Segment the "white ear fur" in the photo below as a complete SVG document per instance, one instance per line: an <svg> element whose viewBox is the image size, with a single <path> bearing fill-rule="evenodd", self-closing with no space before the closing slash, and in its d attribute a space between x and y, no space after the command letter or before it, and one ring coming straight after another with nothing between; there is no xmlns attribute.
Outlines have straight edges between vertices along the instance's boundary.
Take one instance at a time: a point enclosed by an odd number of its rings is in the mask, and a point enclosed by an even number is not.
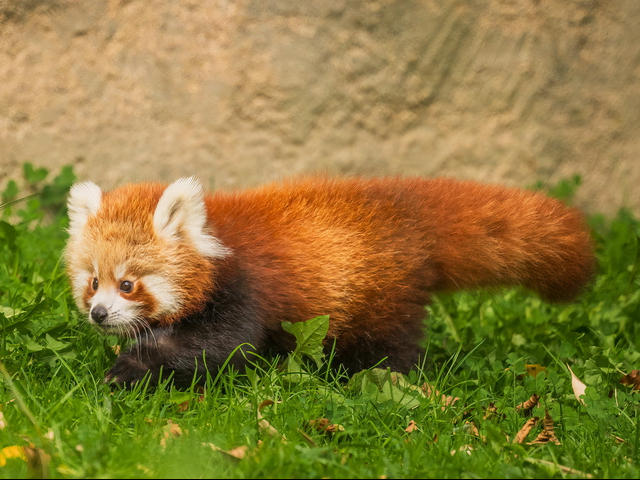
<svg viewBox="0 0 640 480"><path fill-rule="evenodd" d="M162 195L155 210L153 220L155 230L158 235L170 241L179 241L181 231L188 236L197 250L203 255L209 257L224 257L230 253L229 249L208 232L208 224L202 186L194 177L186 177L178 180L168 186Z"/></svg>
<svg viewBox="0 0 640 480"><path fill-rule="evenodd" d="M74 184L70 191L68 199L68 211L70 222L68 231L72 237L79 234L85 225L88 219L98 211L100 207L102 198L102 191L97 185L89 181Z"/></svg>

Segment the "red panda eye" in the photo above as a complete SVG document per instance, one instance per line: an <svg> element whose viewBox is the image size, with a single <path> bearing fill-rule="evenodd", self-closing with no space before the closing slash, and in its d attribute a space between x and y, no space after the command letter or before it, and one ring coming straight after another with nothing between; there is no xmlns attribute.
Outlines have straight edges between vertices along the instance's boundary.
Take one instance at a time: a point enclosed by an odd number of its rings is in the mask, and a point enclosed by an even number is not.
<svg viewBox="0 0 640 480"><path fill-rule="evenodd" d="M133 287L133 283L129 281L123 281L120 285L120 290L125 293L129 293L132 291Z"/></svg>
<svg viewBox="0 0 640 480"><path fill-rule="evenodd" d="M95 291L97 291L98 287L98 279L96 278L94 278L92 282L92 289Z"/></svg>

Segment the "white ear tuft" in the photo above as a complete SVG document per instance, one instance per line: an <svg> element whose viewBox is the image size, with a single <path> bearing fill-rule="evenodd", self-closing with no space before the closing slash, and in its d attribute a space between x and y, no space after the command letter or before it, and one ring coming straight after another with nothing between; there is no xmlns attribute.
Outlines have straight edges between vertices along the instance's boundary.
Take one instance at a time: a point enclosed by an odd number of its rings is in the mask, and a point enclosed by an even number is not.
<svg viewBox="0 0 640 480"><path fill-rule="evenodd" d="M162 195L155 210L153 220L155 230L158 235L170 241L180 241L181 233L185 235L192 241L195 248L203 255L209 257L224 257L230 253L229 249L208 232L208 223L202 185L193 177L186 177L178 180L168 186Z"/></svg>
<svg viewBox="0 0 640 480"><path fill-rule="evenodd" d="M70 222L68 231L72 237L80 233L90 216L95 215L100 208L102 197L102 191L97 185L89 181L74 184L70 191L68 199L68 211Z"/></svg>

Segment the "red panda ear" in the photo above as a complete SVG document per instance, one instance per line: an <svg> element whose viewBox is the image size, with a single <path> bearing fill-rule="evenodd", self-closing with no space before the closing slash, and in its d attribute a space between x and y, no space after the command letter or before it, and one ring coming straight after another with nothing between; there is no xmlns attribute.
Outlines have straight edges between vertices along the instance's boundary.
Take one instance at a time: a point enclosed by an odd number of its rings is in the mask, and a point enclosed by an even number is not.
<svg viewBox="0 0 640 480"><path fill-rule="evenodd" d="M100 207L102 198L102 191L97 185L89 181L74 184L70 191L68 199L68 211L70 222L68 231L71 237L79 234L84 227L88 219L97 212Z"/></svg>
<svg viewBox="0 0 640 480"><path fill-rule="evenodd" d="M185 235L191 242L198 252L207 257L223 257L231 252L216 238L210 234L202 186L194 177L186 177L178 180L167 187L160 199L154 213L153 222L156 233L161 237L172 242L180 242Z"/></svg>

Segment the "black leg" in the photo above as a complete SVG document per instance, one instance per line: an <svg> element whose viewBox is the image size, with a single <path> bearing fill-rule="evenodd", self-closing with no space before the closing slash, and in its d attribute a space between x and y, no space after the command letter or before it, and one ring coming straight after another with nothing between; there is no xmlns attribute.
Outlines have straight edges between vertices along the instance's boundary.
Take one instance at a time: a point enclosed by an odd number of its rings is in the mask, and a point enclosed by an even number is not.
<svg viewBox="0 0 640 480"><path fill-rule="evenodd" d="M248 353L262 346L263 340L260 328L241 328L242 323L231 324L222 322L215 322L211 324L181 324L175 327L157 328L139 338L137 343L128 350L120 355L106 377L105 381L132 386L150 374L150 385L156 385L161 378L167 378L172 375L174 385L181 388L190 386L194 380L202 382L208 373L215 376L223 364L240 370L246 363Z"/></svg>

